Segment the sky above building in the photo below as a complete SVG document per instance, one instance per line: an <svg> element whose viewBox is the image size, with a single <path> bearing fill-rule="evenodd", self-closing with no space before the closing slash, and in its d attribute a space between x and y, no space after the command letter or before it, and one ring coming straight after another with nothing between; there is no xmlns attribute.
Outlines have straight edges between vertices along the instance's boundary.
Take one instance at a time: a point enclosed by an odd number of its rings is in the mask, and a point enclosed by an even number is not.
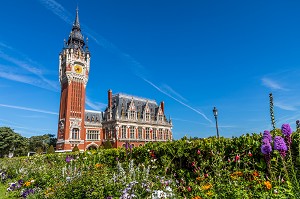
<svg viewBox="0 0 300 199"><path fill-rule="evenodd" d="M212 110L215 105L218 110L218 119L220 135L225 137L238 136L247 133L258 133L271 128L269 108L269 93L273 92L276 126L280 128L283 123L290 123L295 130L295 121L300 118L300 80L300 1L207 1L189 0L185 1L169 0L112 0L108 1L96 0L83 1L35 0L30 1L13 0L1 2L0 13L1 22L0 41L0 126L9 126L25 137L50 133L56 135L57 129L60 94L60 86L58 78L58 56L63 47L64 39L68 38L78 5L80 22L83 35L88 39L88 44L91 54L91 66L89 80L86 90L86 109L103 111L107 103L107 90L112 89L113 93L124 93L165 102L165 115L173 120L173 138L178 139L185 135L193 137L206 137L216 135L215 120Z"/></svg>

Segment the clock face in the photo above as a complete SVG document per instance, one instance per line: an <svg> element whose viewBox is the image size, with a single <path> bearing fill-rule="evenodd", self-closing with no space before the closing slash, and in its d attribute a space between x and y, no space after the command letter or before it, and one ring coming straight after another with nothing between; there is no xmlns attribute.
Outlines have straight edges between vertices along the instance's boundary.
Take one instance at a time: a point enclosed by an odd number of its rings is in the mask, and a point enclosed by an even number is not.
<svg viewBox="0 0 300 199"><path fill-rule="evenodd" d="M75 65L74 69L77 74L83 73L82 72L82 67L78 65Z"/></svg>

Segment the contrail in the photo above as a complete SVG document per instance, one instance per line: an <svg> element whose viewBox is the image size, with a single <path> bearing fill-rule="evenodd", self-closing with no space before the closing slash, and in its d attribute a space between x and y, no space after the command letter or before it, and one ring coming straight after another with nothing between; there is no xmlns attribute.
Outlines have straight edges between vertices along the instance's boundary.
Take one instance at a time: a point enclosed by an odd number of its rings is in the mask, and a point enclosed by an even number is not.
<svg viewBox="0 0 300 199"><path fill-rule="evenodd" d="M154 84L148 80L144 78L142 79L145 81L149 84L155 88L160 92L166 95L174 100L190 109L204 117L204 119L205 119L211 123L211 124L213 123L209 118L208 119L206 115L199 111L187 104L186 104L183 102L174 97L162 90Z"/></svg>
<svg viewBox="0 0 300 199"><path fill-rule="evenodd" d="M47 114L58 115L58 113L44 110L31 108L26 107L16 106L12 105L0 104L1 107L13 108L14 109L25 110L35 112L43 113Z"/></svg>

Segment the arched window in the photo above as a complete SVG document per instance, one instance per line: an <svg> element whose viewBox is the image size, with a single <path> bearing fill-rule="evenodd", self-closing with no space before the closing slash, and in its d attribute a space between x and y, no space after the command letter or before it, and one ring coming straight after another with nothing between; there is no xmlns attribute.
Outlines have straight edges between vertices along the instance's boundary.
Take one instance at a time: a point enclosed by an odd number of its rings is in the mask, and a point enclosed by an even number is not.
<svg viewBox="0 0 300 199"><path fill-rule="evenodd" d="M79 139L79 129L77 128L73 128L72 131L72 139Z"/></svg>

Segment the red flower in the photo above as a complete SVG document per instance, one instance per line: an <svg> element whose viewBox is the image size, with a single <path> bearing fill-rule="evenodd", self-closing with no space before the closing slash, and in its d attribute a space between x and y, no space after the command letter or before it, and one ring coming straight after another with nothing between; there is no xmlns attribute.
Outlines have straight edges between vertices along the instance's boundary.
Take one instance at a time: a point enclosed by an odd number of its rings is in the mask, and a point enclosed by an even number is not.
<svg viewBox="0 0 300 199"><path fill-rule="evenodd" d="M248 154L251 158L253 155L249 150Z"/></svg>
<svg viewBox="0 0 300 199"><path fill-rule="evenodd" d="M204 173L204 177L207 178L208 176L207 172L205 175Z"/></svg>
<svg viewBox="0 0 300 199"><path fill-rule="evenodd" d="M239 161L240 159L239 153L237 156L236 154L235 161Z"/></svg>
<svg viewBox="0 0 300 199"><path fill-rule="evenodd" d="M189 186L188 185L187 189L190 193L192 190L193 189Z"/></svg>
<svg viewBox="0 0 300 199"><path fill-rule="evenodd" d="M198 148L197 153L199 156L201 153L201 152Z"/></svg>
<svg viewBox="0 0 300 199"><path fill-rule="evenodd" d="M228 157L228 162L232 162L231 161Z"/></svg>

